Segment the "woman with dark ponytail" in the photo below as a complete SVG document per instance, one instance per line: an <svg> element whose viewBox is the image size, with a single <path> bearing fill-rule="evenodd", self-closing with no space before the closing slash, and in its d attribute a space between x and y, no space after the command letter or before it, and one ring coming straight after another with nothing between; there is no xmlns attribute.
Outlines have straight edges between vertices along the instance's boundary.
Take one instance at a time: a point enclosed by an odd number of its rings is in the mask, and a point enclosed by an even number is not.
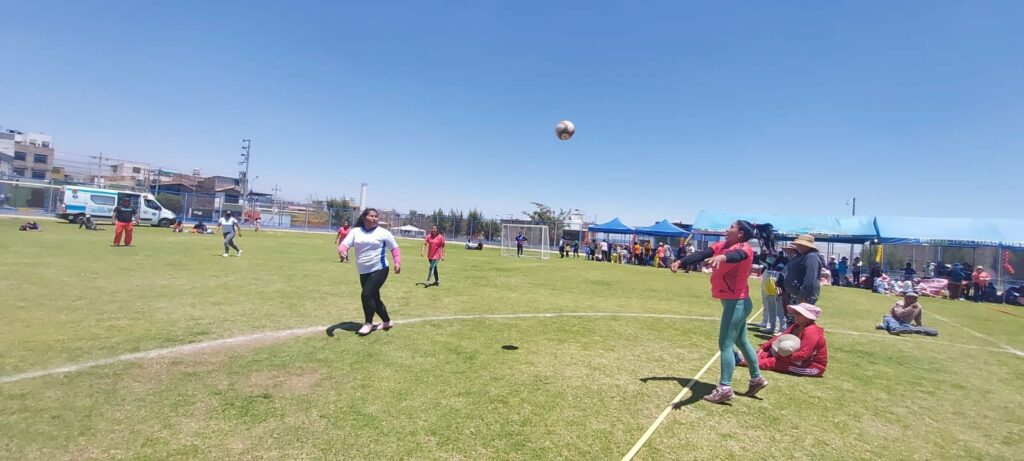
<svg viewBox="0 0 1024 461"><path fill-rule="evenodd" d="M388 276L388 262L385 253L390 250L394 263L394 274L399 274L401 270L400 250L391 232L378 226L378 211L373 208L367 208L359 216L354 227L340 243L338 247L339 255L346 260L349 247L354 248L356 253L356 267L359 274L361 286L361 300L364 313L364 323L357 333L364 336L374 331L373 319L375 314L381 318L380 330L390 330L394 325L380 296L380 291Z"/></svg>
<svg viewBox="0 0 1024 461"><path fill-rule="evenodd" d="M747 336L746 323L753 307L749 294L748 279L754 259L753 250L747 242L752 238L757 238L763 248L774 254L776 244L772 224L754 224L741 220L733 223L727 231L724 240L711 245L709 249L692 253L672 264L671 269L674 273L681 267L707 260L712 268L711 280L712 296L721 301L723 308L719 334L721 373L718 387L704 399L714 403L721 403L734 397L731 382L736 363L733 348L737 346L749 365L751 379L746 395L753 396L768 385L768 381L762 376L758 367L752 364L757 362L756 353Z"/></svg>

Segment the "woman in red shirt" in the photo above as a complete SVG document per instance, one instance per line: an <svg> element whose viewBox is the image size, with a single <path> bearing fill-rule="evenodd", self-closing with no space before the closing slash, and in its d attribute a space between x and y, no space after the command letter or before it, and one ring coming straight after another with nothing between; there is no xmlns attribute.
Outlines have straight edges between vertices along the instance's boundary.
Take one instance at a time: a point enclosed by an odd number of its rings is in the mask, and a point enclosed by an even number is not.
<svg viewBox="0 0 1024 461"><path fill-rule="evenodd" d="M704 399L714 403L721 403L732 398L734 394L731 385L732 376L736 365L733 348L738 347L749 363L756 363L756 355L747 335L746 322L751 313L753 305L749 295L748 279L753 261L753 250L747 242L756 237L764 250L775 254L775 239L772 224L755 225L741 219L733 223L725 234L725 240L712 244L709 249L692 253L686 257L673 263L671 269L674 273L681 267L697 263L706 259L712 268L711 278L712 296L721 301L723 311L719 334L719 344L721 364L721 374L718 387ZM746 395L753 396L769 384L761 374L757 365L749 367L751 379Z"/></svg>

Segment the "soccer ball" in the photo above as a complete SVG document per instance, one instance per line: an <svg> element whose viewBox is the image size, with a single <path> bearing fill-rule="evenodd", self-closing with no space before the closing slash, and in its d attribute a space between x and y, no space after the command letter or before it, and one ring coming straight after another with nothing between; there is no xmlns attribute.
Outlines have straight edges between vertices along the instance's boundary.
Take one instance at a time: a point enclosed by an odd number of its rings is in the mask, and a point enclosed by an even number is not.
<svg viewBox="0 0 1024 461"><path fill-rule="evenodd" d="M772 344L772 349L775 354L784 357L788 356L799 349L801 345L800 337L790 334L785 334L778 337Z"/></svg>
<svg viewBox="0 0 1024 461"><path fill-rule="evenodd" d="M574 124L568 120L564 120L557 123L556 128L556 134L559 139L563 141L567 141L574 135L575 129Z"/></svg>

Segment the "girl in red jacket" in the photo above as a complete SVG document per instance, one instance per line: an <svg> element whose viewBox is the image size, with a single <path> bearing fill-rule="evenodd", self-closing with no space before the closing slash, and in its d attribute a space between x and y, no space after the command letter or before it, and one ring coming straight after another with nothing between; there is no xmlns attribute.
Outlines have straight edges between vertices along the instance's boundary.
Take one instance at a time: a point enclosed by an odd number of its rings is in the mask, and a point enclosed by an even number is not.
<svg viewBox="0 0 1024 461"><path fill-rule="evenodd" d="M712 269L711 279L712 296L720 300L723 308L718 341L720 350L721 370L719 386L704 399L714 403L721 403L732 398L734 394L731 385L732 376L736 365L733 348L738 347L747 361L755 364L749 368L751 379L746 395L753 396L769 384L756 365L756 355L748 338L746 324L753 307L749 294L748 279L753 261L753 252L748 240L757 237L763 249L775 254L775 239L771 224L755 225L742 220L733 223L725 234L725 240L712 244L709 249L691 254L671 265L671 272L707 259Z"/></svg>
<svg viewBox="0 0 1024 461"><path fill-rule="evenodd" d="M811 304L803 303L787 306L787 311L794 317L795 323L785 330L783 334L792 334L800 338L800 348L788 356L775 356L771 346L779 337L774 337L760 346L757 356L759 369L769 369L774 371L805 376L821 377L825 371L827 364L827 346L823 329L814 322L821 316L821 309ZM740 366L747 366L746 361L742 361Z"/></svg>

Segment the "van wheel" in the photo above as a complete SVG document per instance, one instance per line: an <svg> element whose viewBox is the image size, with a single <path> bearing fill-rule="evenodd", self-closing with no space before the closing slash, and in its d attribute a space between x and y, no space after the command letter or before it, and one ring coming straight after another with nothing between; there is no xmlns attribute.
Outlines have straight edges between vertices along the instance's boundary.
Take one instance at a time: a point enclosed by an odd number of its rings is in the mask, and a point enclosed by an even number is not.
<svg viewBox="0 0 1024 461"><path fill-rule="evenodd" d="M161 227L165 227L165 228L170 226L171 222L169 219L165 218L158 220L158 226Z"/></svg>
<svg viewBox="0 0 1024 461"><path fill-rule="evenodd" d="M76 214L72 219L72 223L77 224L81 224L83 223L85 219L85 215L83 214Z"/></svg>

